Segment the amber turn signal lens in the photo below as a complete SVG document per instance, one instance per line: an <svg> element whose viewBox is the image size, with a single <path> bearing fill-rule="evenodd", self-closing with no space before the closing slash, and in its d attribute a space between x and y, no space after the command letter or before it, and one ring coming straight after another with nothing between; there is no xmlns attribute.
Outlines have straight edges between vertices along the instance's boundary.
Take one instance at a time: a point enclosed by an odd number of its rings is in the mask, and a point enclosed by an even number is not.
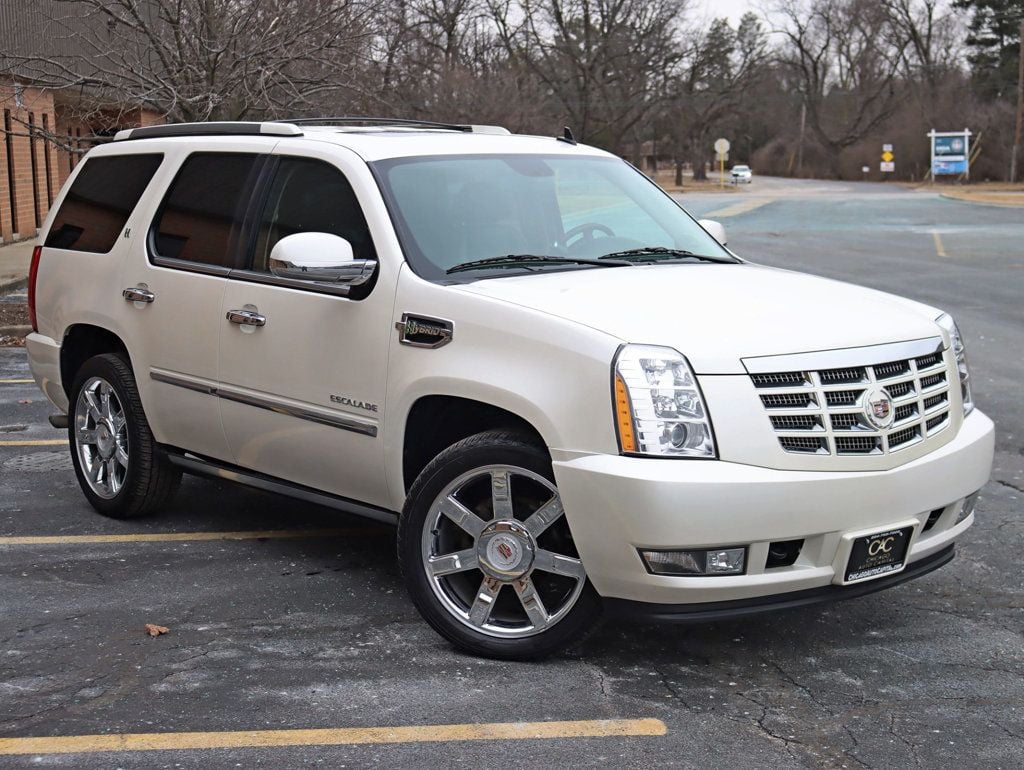
<svg viewBox="0 0 1024 770"><path fill-rule="evenodd" d="M625 383L621 377L616 374L614 382L615 408L616 412L620 450L624 452L636 452L636 447L630 402Z"/></svg>

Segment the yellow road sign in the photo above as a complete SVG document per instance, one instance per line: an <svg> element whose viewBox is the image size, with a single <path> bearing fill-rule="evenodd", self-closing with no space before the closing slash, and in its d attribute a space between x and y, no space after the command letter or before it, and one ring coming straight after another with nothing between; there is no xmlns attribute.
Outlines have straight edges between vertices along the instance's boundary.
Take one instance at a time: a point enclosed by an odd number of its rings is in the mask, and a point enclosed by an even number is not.
<svg viewBox="0 0 1024 770"><path fill-rule="evenodd" d="M893 161L894 157L893 153L890 151L886 151L881 154L881 159L886 162L890 162Z"/></svg>

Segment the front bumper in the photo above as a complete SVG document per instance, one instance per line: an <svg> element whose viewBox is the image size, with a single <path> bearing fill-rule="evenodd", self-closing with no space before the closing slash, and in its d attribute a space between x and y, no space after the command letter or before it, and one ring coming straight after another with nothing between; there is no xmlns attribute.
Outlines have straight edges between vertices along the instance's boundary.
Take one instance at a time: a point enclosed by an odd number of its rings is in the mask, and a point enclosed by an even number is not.
<svg viewBox="0 0 1024 770"><path fill-rule="evenodd" d="M897 524L914 527L903 574L910 573L914 563L946 550L973 521L973 515L955 524L961 501L987 483L993 459L994 429L991 420L977 410L967 417L955 439L933 452L892 470L873 472L825 472L785 471L718 461L648 459L594 454L562 460L557 452L553 468L577 548L595 589L605 598L666 605L686 605L747 600L841 585L852 533L886 530ZM747 546L747 569L742 576L678 577L649 574L637 549L713 548ZM803 539L800 556L792 566L765 568L771 542ZM936 521L925 531L929 515L941 510ZM860 584L889 582L886 577Z"/></svg>

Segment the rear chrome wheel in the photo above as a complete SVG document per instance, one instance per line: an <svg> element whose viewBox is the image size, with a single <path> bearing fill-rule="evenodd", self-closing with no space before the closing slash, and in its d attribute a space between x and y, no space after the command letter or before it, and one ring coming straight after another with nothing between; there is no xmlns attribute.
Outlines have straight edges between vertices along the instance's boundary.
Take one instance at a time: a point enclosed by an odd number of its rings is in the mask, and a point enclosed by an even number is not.
<svg viewBox="0 0 1024 770"><path fill-rule="evenodd" d="M90 377L79 391L74 417L75 449L86 481L94 493L105 499L114 498L124 485L129 470L129 442L126 417L120 401L110 384L101 377Z"/></svg>
<svg viewBox="0 0 1024 770"><path fill-rule="evenodd" d="M123 355L107 353L89 358L77 372L69 395L72 408L68 425L68 434L75 471L84 494L95 509L105 516L122 519L143 516L160 508L169 501L180 481L181 472L171 464L156 441L146 418L131 367Z"/></svg>
<svg viewBox="0 0 1024 770"><path fill-rule="evenodd" d="M600 601L589 582L572 537L546 452L516 434L490 431L458 442L431 461L412 487L399 527L400 560L408 589L419 610L435 629L459 647L479 654L503 658L537 658L557 651L581 639L596 624L601 612Z"/></svg>

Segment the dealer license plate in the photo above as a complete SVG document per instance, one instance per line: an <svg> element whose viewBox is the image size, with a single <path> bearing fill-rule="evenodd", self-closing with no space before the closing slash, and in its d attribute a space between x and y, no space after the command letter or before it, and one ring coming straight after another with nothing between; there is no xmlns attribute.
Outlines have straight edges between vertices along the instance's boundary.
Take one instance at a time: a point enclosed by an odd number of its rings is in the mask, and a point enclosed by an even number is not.
<svg viewBox="0 0 1024 770"><path fill-rule="evenodd" d="M845 581L850 582L879 577L886 574L898 571L903 568L913 528L908 527L900 529L895 529L856 538L853 542L845 575Z"/></svg>

